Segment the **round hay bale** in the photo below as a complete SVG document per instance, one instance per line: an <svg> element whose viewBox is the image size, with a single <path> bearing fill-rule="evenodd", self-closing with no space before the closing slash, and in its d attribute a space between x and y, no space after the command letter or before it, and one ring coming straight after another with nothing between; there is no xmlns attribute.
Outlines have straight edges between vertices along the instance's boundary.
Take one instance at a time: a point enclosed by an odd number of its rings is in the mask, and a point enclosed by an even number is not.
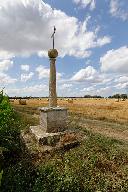
<svg viewBox="0 0 128 192"><path fill-rule="evenodd" d="M27 105L27 104L26 100L22 99L20 99L19 102L20 105Z"/></svg>
<svg viewBox="0 0 128 192"><path fill-rule="evenodd" d="M68 103L73 104L73 100L70 100L69 98Z"/></svg>

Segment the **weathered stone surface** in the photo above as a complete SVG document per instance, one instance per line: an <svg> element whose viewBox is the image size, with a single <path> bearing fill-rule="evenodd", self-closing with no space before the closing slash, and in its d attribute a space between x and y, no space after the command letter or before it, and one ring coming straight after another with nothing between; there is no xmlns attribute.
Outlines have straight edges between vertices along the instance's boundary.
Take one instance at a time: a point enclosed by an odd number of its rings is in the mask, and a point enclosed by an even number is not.
<svg viewBox="0 0 128 192"><path fill-rule="evenodd" d="M66 130L67 126L67 108L63 108L58 107L54 108L39 108L40 112L40 125L43 131L44 132L51 133L60 132Z"/></svg>
<svg viewBox="0 0 128 192"><path fill-rule="evenodd" d="M57 145L55 144L58 143L62 137L63 136L68 132L49 133L43 132L42 128L39 126L31 126L30 128L30 132L35 138L38 143L44 145L53 146Z"/></svg>
<svg viewBox="0 0 128 192"><path fill-rule="evenodd" d="M50 49L48 52L49 59L50 58L56 58L58 55L58 51L55 49Z"/></svg>
<svg viewBox="0 0 128 192"><path fill-rule="evenodd" d="M30 132L26 132L22 131L20 136L21 138L21 140L24 145L24 150L33 158L38 157L42 157L46 152L46 154L54 149L53 148L52 146L40 145L36 140L35 142L35 138Z"/></svg>
<svg viewBox="0 0 128 192"><path fill-rule="evenodd" d="M28 154L38 163L41 158L54 153L61 150L68 150L72 148L76 147L80 144L83 139L87 139L86 138L84 134L80 133L69 131L58 133L43 133L39 126L31 126L29 130L26 132L27 131L22 131L21 134L21 139L24 144L24 148L27 153ZM46 143L42 143L43 137ZM54 142L51 142L52 140L52 138ZM56 140L53 139L55 138ZM69 139L64 139L67 138ZM37 157L37 161L36 159ZM49 140L50 138L50 141Z"/></svg>
<svg viewBox="0 0 128 192"><path fill-rule="evenodd" d="M50 72L49 87L49 107L57 107L57 101L56 86L56 68L55 63L56 59L55 58L51 58L50 61Z"/></svg>

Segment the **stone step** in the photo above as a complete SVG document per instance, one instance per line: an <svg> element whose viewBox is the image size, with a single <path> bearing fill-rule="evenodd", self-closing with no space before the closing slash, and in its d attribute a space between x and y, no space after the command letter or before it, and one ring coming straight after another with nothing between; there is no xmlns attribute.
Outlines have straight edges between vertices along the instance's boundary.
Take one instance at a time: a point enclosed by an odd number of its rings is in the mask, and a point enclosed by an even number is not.
<svg viewBox="0 0 128 192"><path fill-rule="evenodd" d="M50 146L54 146L59 142L60 138L66 134L68 132L61 132L53 133L49 133L43 132L43 128L42 130L41 126L30 126L30 129L29 130L31 134L35 137L36 141L40 144Z"/></svg>
<svg viewBox="0 0 128 192"><path fill-rule="evenodd" d="M35 139L31 133L30 132L26 132L22 131L20 136L21 140L24 145L24 148L25 150L32 158L37 157L42 157L44 154L51 153L49 152L53 150L53 147L51 146L40 145L36 140L35 142Z"/></svg>
<svg viewBox="0 0 128 192"><path fill-rule="evenodd" d="M64 143L58 142L56 146L43 145L36 141L35 142L35 137L34 139L32 132L31 134L29 130L28 132L22 131L20 136L21 136L22 143L24 144L25 153L26 151L28 156L29 155L32 159L33 163L39 164L37 163L40 163L43 159L44 161L45 157L49 157L55 153L57 153L61 151L63 151L64 152L69 150L80 145L80 140L72 141Z"/></svg>

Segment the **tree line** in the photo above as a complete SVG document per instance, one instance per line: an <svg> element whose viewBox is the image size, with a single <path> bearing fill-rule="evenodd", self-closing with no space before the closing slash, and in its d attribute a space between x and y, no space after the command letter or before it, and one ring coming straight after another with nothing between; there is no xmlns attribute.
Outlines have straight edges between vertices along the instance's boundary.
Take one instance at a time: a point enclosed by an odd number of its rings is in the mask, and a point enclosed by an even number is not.
<svg viewBox="0 0 128 192"><path fill-rule="evenodd" d="M126 94L114 94L114 95L107 97L109 98L122 99L124 100L128 98L128 95ZM105 98L99 95L84 95L84 98Z"/></svg>

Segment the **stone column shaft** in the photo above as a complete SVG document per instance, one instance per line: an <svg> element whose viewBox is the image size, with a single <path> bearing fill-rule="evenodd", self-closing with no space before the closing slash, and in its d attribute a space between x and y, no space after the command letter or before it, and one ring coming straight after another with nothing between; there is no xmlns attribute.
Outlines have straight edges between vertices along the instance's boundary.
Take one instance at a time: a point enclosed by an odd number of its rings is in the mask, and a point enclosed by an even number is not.
<svg viewBox="0 0 128 192"><path fill-rule="evenodd" d="M56 86L56 65L55 67L56 58L58 55L58 51L55 49L51 49L48 51L48 55L50 59L50 72L49 87L49 106L50 108L55 107L57 107L57 101Z"/></svg>
<svg viewBox="0 0 128 192"><path fill-rule="evenodd" d="M50 58L50 73L49 88L49 107L57 107L57 101L56 86L56 68L55 63L56 59L54 58Z"/></svg>

